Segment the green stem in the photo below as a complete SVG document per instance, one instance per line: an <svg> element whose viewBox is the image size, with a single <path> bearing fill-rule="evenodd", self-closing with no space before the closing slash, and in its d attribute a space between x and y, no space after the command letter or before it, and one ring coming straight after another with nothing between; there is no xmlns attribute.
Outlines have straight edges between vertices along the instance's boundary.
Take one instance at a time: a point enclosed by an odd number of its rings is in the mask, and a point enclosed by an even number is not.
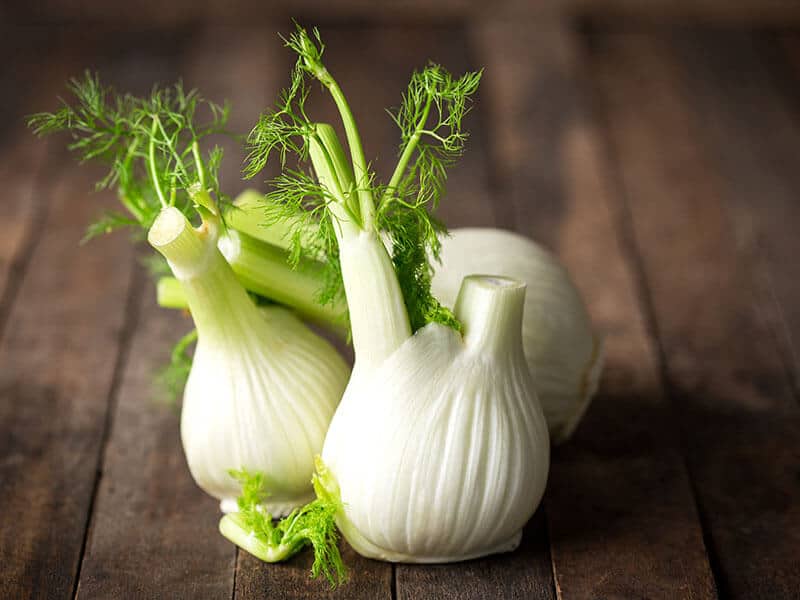
<svg viewBox="0 0 800 600"><path fill-rule="evenodd" d="M155 138L159 128L158 116L154 116L152 121L150 138L149 143L149 153L148 168L151 180L153 184L162 207L165 208L169 206L161 186L156 168L156 161Z"/></svg>
<svg viewBox="0 0 800 600"><path fill-rule="evenodd" d="M310 151L312 152L318 149L324 152L325 161L330 170L329 175L333 178L332 182L333 186L332 191L336 191L341 197L340 201L344 205L349 207L349 211L354 214L359 214L358 207L351 204L351 195L355 188L355 183L353 171L345 155L343 148L333 127L325 123L316 123L315 128L314 144L311 145Z"/></svg>
<svg viewBox="0 0 800 600"><path fill-rule="evenodd" d="M218 242L218 246L240 281L246 289L258 295L288 306L305 317L346 335L347 327L346 317L347 309L341 301L323 305L316 301L321 285L323 267L315 261L301 258L296 267L292 268L288 263L288 255L284 249L274 246L233 230L229 230Z"/></svg>
<svg viewBox="0 0 800 600"><path fill-rule="evenodd" d="M339 246L339 257L350 316L350 321L357 369L370 369L378 366L402 344L412 334L407 311L394 267L382 241L374 229L362 229L343 219L340 214L347 211L339 198L339 204L332 203L330 209L335 216L339 217L341 227L335 229ZM312 164L321 184L326 187L338 178L317 139L312 137L309 152Z"/></svg>
<svg viewBox="0 0 800 600"><path fill-rule="evenodd" d="M301 260L295 270L287 264L288 254L284 249L263 242L245 234L230 229L219 241L218 245L240 282L249 292L288 306L301 315L328 328L343 338L347 337L349 330L346 317L348 307L340 301L331 304L321 305L314 300L321 286L322 266L311 260ZM182 285L176 278L164 277L157 282L157 299L160 306L175 309L189 309L188 301Z"/></svg>
<svg viewBox="0 0 800 600"><path fill-rule="evenodd" d="M374 228L375 204L370 188L370 177L360 136L355 120L347 100L338 84L327 69L320 64L311 69L315 76L329 91L337 107L344 127L353 165L354 175L359 201L361 227L366 231L370 231Z"/></svg>
<svg viewBox="0 0 800 600"><path fill-rule="evenodd" d="M261 317L256 307L217 248L215 225L206 221L196 230L176 207L169 207L161 212L148 233L148 242L166 258L174 274L183 287L200 339L207 338L219 340L241 340L242 336L253 335L252 325L260 322ZM224 314L230 318L220 318Z"/></svg>
<svg viewBox="0 0 800 600"><path fill-rule="evenodd" d="M317 133L309 138L309 156L320 184L326 189L333 199L327 206L336 219L338 227L334 228L338 237L345 231L352 233L362 230L362 224L357 214L353 213L348 201L348 197L344 194L339 183L341 181L347 181L348 173L338 173L337 161L333 157L336 153L338 141L334 132L332 142L325 133L326 126L332 133L332 128L326 125L320 124L317 128ZM326 147L330 143L334 145L330 148Z"/></svg>
<svg viewBox="0 0 800 600"><path fill-rule="evenodd" d="M157 304L164 308L188 310L189 307L186 295L179 281L174 277L165 277L158 278L156 285Z"/></svg>
<svg viewBox="0 0 800 600"><path fill-rule="evenodd" d="M198 141L194 140L191 146L191 150L193 155L197 171L201 190L206 192L206 185L205 170L202 159L200 153Z"/></svg>
<svg viewBox="0 0 800 600"><path fill-rule="evenodd" d="M291 244L291 237L296 228L297 223L289 219L272 222L266 226L264 222L264 196L255 190L244 190L233 202L233 206L225 211L224 220L228 227L279 248L288 249ZM307 224L308 235L303 234L302 240L304 247L315 240L316 224Z"/></svg>
<svg viewBox="0 0 800 600"><path fill-rule="evenodd" d="M382 198L382 202L388 199L390 195L395 192L406 170L411 157L416 149L423 133L423 129L428 118L432 102L432 96L429 96L421 118L417 125L415 130L405 147Z"/></svg>
<svg viewBox="0 0 800 600"><path fill-rule="evenodd" d="M188 361L187 352L191 345L197 342L198 338L198 333L196 329L193 329L179 340L177 344L173 348L171 355L171 360L173 364L177 363L184 359Z"/></svg>
<svg viewBox="0 0 800 600"><path fill-rule="evenodd" d="M144 223L144 216L141 210L127 197L121 193L120 193L119 197L120 201L129 213L140 223Z"/></svg>

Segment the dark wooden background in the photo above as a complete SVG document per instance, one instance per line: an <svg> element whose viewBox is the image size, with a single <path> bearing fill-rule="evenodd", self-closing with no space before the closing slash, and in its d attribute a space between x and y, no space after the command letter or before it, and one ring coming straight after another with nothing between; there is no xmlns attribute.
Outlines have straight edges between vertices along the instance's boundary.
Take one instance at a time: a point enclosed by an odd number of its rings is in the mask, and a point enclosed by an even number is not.
<svg viewBox="0 0 800 600"><path fill-rule="evenodd" d="M153 288L124 234L78 246L86 222L114 197L90 192L98 170L76 167L60 139L38 141L24 128L23 115L54 107L68 77L91 67L119 88L139 92L180 78L215 99L233 102L233 127L245 131L286 82L290 58L275 35L289 30L289 14L320 27L328 45L327 62L354 104L369 155L385 173L398 136L382 108L396 104L412 69L433 58L456 72L483 66L486 74L469 126L473 134L468 153L452 176L442 215L450 225L494 225L530 234L556 252L573 273L606 340L607 367L599 394L573 441L555 451L547 494L516 553L454 565L396 566L362 559L345 549L353 579L331 597L347 598L800 599L800 281L800 34L800 7L794 2L580 0L536 3L407 0L279 3L162 1L116 2L50 0L0 4L0 401L0 598L327 598L326 584L308 581L309 553L282 565L263 565L217 535L218 506L191 482L180 447L177 413L153 401L150 382L176 337L190 326L183 316L156 307ZM235 193L239 155L232 149L224 179ZM334 118L329 105L315 101L312 110L319 119Z"/></svg>

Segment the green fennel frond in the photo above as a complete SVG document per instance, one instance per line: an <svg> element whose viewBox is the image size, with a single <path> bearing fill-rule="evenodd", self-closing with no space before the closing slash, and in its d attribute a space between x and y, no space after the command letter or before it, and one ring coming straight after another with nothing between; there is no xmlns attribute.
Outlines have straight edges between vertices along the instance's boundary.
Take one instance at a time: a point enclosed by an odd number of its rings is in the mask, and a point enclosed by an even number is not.
<svg viewBox="0 0 800 600"><path fill-rule="evenodd" d="M308 158L310 141L316 135L316 128L304 110L309 91L305 83L306 71L300 59L293 71L289 87L282 91L279 101L275 107L263 113L247 138L248 154L243 171L246 178L252 178L264 169L271 156L277 156L283 173L268 182L269 187L262 204L266 226L279 222L289 225L289 264L295 267L302 258L314 259L324 265L321 275L323 282L315 300L324 305L343 298L344 293L338 258L338 247L333 227L333 218L328 208L329 203L339 200L303 169ZM294 158L298 168L287 166L289 155Z"/></svg>
<svg viewBox="0 0 800 600"><path fill-rule="evenodd" d="M28 124L38 136L66 132L73 138L68 148L77 154L81 161L95 161L107 165L108 171L96 184L96 189L115 189L123 211L108 211L88 227L83 241L122 228L132 229L135 237L143 237L164 207L175 206L191 219L198 211L204 218L219 214L217 204L228 199L220 192L219 175L222 151L219 147L208 144L208 138L218 134L228 134L225 128L229 115L229 107L206 100L195 90L185 90L181 83L166 87L155 86L146 96L118 93L113 88L102 85L98 76L87 71L82 78L74 78L69 81L70 101L62 100L60 108L53 112L42 112L29 116ZM181 393L191 368L190 348L196 339L196 333L190 333L176 344L169 363L156 378L156 386L172 401Z"/></svg>
<svg viewBox="0 0 800 600"><path fill-rule="evenodd" d="M481 72L470 72L457 79L439 65L431 64L421 71L413 74L401 106L395 113L389 112L402 133L398 164L382 195L377 214L380 227L388 233L392 241L394 265L402 288L412 328L416 330L430 322L436 322L460 330L460 325L451 311L440 304L431 294L430 288L433 271L431 260L438 260L440 248L439 236L446 233L446 229L433 215L444 193L448 168L462 155L468 135L462 128L463 119L469 110L469 104L480 83Z"/></svg>
<svg viewBox="0 0 800 600"><path fill-rule="evenodd" d="M107 234L119 229L130 228L137 228L139 221L132 217L116 211L108 211L104 213L88 226L80 243L86 243L96 237Z"/></svg>
<svg viewBox="0 0 800 600"><path fill-rule="evenodd" d="M288 559L308 545L313 546L314 560L311 571L312 578L323 574L333 588L347 580L347 573L338 548L338 534L335 522L336 515L341 509L341 502L328 493L297 509L276 523L263 505L267 499L266 480L262 473L235 470L230 472L231 476L241 483L242 490L237 502L239 512L226 515L220 523L220 529L227 538L267 562L278 562Z"/></svg>
<svg viewBox="0 0 800 600"><path fill-rule="evenodd" d="M438 323L461 332L462 326L451 310L441 304L431 293L431 283L433 275L431 260L437 258L440 246L439 235L446 234L446 226L429 214L420 217L420 208L403 207L403 210L380 211L379 222L384 230L389 232L392 245L392 260L403 295L412 331L416 331L429 323ZM399 204L393 202L393 209Z"/></svg>
<svg viewBox="0 0 800 600"><path fill-rule="evenodd" d="M471 99L478 88L483 71L469 72L457 79L441 66L431 63L421 71L413 73L400 108L389 113L401 131L401 144L399 150L399 160L382 201L390 201L392 194L405 198L416 194L417 202L423 201L435 209L444 191L447 170L462 154L469 134L462 129L464 116L469 112Z"/></svg>
<svg viewBox="0 0 800 600"><path fill-rule="evenodd" d="M388 185L376 185L374 172L366 162L354 118L341 88L323 63L324 45L317 29L307 30L297 24L294 32L283 41L298 56L290 84L276 108L261 117L249 137L250 156L244 172L251 177L262 170L273 152L278 152L284 173L272 182L273 192L267 194L267 219L290 219L299 224L293 239L292 256L296 261L305 251L328 266L330 270L323 298L335 298L342 288L334 229L335 219L329 208L334 201L357 225L388 236L392 245L392 257L413 331L433 321L460 330L458 320L431 295L430 286L433 270L431 262L439 257L439 236L447 229L432 215L444 193L447 170L463 152L468 135L462 125L481 78L480 70L455 78L441 66L433 64L413 74L400 109L390 114L401 130L400 158ZM328 189L299 170L286 170L287 154L294 154L301 166L309 157L310 147L316 143L323 153L341 159L340 144L329 135L322 140L319 127L313 124L304 108L309 93L304 77L316 79L327 89L338 108L347 137L351 161L344 174L340 160L329 161L330 180L351 182L345 189ZM306 238L309 222L319 225L316 239L309 245Z"/></svg>
<svg viewBox="0 0 800 600"><path fill-rule="evenodd" d="M87 238L123 227L147 230L164 206L175 206L188 214L195 205L209 204L208 195L214 194L218 201L224 198L220 192L218 176L222 152L218 147L213 147L204 155L200 145L208 136L224 133L230 108L206 100L195 90L186 91L180 83L170 87L154 87L149 95L142 97L119 93L101 84L98 76L88 72L81 78L73 78L68 86L73 98L72 104L62 100L62 105L57 111L37 113L28 117L28 125L40 136L66 131L73 137L68 149L77 153L82 161L94 160L106 164L110 170L97 184L97 189L116 188L120 202L128 215L110 212L88 228Z"/></svg>
<svg viewBox="0 0 800 600"><path fill-rule="evenodd" d="M247 148L249 152L245 162L244 173L245 177L252 178L264 168L273 152L277 152L282 167L286 164L287 154L293 154L302 159L307 158L307 136L312 126L305 112L305 103L309 93L305 85L305 79L302 70L294 69L290 86L282 91L280 100L274 108L262 114L247 138Z"/></svg>
<svg viewBox="0 0 800 600"><path fill-rule="evenodd" d="M283 38L285 45L297 54L298 61L294 70L306 73L313 78L318 80L325 85L330 84L333 80L323 63L322 58L325 48L318 28L312 28L310 36L307 30L295 22L295 31L290 34L288 38Z"/></svg>

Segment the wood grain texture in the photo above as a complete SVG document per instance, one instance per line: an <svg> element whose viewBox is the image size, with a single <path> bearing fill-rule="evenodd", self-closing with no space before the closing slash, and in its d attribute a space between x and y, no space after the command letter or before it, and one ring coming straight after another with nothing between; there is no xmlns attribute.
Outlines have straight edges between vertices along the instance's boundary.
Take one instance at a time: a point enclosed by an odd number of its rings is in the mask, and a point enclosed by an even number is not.
<svg viewBox="0 0 800 600"><path fill-rule="evenodd" d="M541 508L525 527L521 544L513 553L500 554L461 563L438 565L398 565L396 569L397 585L397 598L401 600L422 600L430 598L445 599L523 599L534 598L544 600L555 597L544 516Z"/></svg>
<svg viewBox="0 0 800 600"><path fill-rule="evenodd" d="M0 509L5 516L0 529L0 579L7 597L49 597L71 594L83 547L95 483L98 459L106 429L107 397L113 376L133 258L125 244L101 243L96 253L89 254L78 245L86 224L98 209L97 202L87 199L92 173L77 174L57 145L33 141L23 127L22 113L52 108L53 98L84 56L85 46L74 43L65 49L61 35L35 29L21 32L12 29L1 43L18 59L9 93L16 96L8 116L11 146L4 181L18 195L8 196L4 211L8 218L8 252L24 238L19 260L14 260L4 293L4 321L6 325L0 350L1 372L0 437ZM12 231L14 219L23 214L28 232ZM44 66L35 57L35 48L54 57ZM97 296L87 298L86 289L95 289Z"/></svg>
<svg viewBox="0 0 800 600"><path fill-rule="evenodd" d="M775 339L763 317L760 290L754 282L753 254L738 245L722 180L703 143L704 124L688 106L679 64L666 42L642 35L605 35L597 38L591 65L607 118L609 131L627 201L633 242L641 254L641 274L648 289L670 391L680 414L688 462L704 520L707 525L712 556L721 593L732 598L795 598L800 585L794 563L797 556L800 482L796 475L800 418Z"/></svg>
<svg viewBox="0 0 800 600"><path fill-rule="evenodd" d="M273 32L290 28L262 15L208 2L194 7L221 22L188 27L179 5L159 5L166 29L133 29L107 6L93 16L91 1L42 16L72 25L17 28L4 17L19 10L0 6L0 50L12 59L0 67L0 181L8 199L0 209L0 578L3 597L176 598L592 598L715 598L701 522L721 598L797 598L800 519L798 358L800 288L795 284L799 180L794 158L800 143L800 43L795 36L692 29L627 36L594 31L585 56L563 21L483 20L488 7L468 7L459 0L425 8L401 25L387 23L415 3L397 2L366 23L342 23L368 9L360 0L335 7L310 0L297 9L341 24L323 29L327 62L353 103L368 155L382 176L392 170L398 136L383 108L397 104L411 72L431 58L457 73L474 66L487 66L475 111L466 120L472 136L462 163L453 171L441 214L451 226L500 225L532 236L555 251L572 272L605 339L608 365L599 394L572 442L556 450L544 506L527 526L521 547L514 553L452 565L393 565L363 559L342 543L352 581L336 592L308 576L313 555L307 551L283 565L266 565L229 545L216 531L218 508L192 483L181 452L177 414L151 401L151 376L188 320L157 308L124 234L78 246L85 224L114 198L88 194L98 170L79 169L58 150L64 138L47 145L30 138L18 118L25 112L51 108L65 78L91 66L110 82L138 93L182 75L187 85L234 104L232 129L245 132L286 79L291 58ZM238 192L241 151L230 145L222 180L227 191ZM311 117L337 122L334 106L315 85ZM449 19L456 14L479 15L466 32ZM589 106L581 80L590 81L599 112ZM113 25L86 27L84 17ZM364 56L380 69L363 69ZM34 12L56 0L27 7Z"/></svg>
<svg viewBox="0 0 800 600"><path fill-rule="evenodd" d="M10 132L0 147L0 186L11 201L0 203L0 299L0 328L3 327L16 295L32 249L39 237L36 231L44 211L37 195L43 187L38 181L38 176L42 175L45 167L45 155L47 144L34 138L30 133L17 127Z"/></svg>
<svg viewBox="0 0 800 600"><path fill-rule="evenodd" d="M97 209L95 203L86 201L86 191L91 185L85 173L57 170L49 173L52 184L37 191L50 202L43 238L34 251L0 346L0 427L3 431L1 512L5 517L0 528L0 566L5 593L12 597L50 597L70 594L79 560L93 492L97 463L104 435L108 393L112 379L132 265L130 246L125 240L102 240L90 252L78 245L86 223Z"/></svg>
<svg viewBox="0 0 800 600"><path fill-rule="evenodd" d="M191 327L190 319L178 312L161 309L156 304L153 286L141 272L136 282L139 288L136 327L120 387L113 425L109 439L78 591L78 598L230 598L232 592L236 551L217 531L219 516L218 502L201 491L192 480L181 449L178 411L157 399L154 383L156 372L167 362L172 342Z"/></svg>
<svg viewBox="0 0 800 600"><path fill-rule="evenodd" d="M555 450L545 503L559 598L714 598L715 592L686 470L675 443L677 435L661 389L653 340L646 326L629 260L618 241L606 163L580 80L585 74L580 68L579 41L558 23L538 24L494 22L475 30L486 72L485 100L490 107L489 144L497 183L496 204L508 203L503 223L553 249L573 275L586 300L596 325L605 338L606 369L600 391L573 440Z"/></svg>
<svg viewBox="0 0 800 600"><path fill-rule="evenodd" d="M790 274L797 271L797 260L800 255L800 239L787 223L800 223L800 205L797 201L800 183L794 155L800 143L800 45L793 54L791 42L798 38L746 31L705 33L700 39L695 30L669 39L676 48L686 82L687 100L702 123L709 155L716 163L723 178L736 245L754 258L755 283L763 300L759 310L778 340L788 370L792 371L796 398L800 389L800 286Z"/></svg>

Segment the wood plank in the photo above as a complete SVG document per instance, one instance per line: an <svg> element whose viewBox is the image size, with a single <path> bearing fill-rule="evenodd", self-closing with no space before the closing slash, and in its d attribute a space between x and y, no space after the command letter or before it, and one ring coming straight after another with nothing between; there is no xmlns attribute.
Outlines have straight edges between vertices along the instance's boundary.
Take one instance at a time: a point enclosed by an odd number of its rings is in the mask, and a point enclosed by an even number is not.
<svg viewBox="0 0 800 600"><path fill-rule="evenodd" d="M514 552L496 555L460 563L435 565L397 565L397 598L405 600L423 600L428 598L447 599L493 599L497 598L514 599L542 599L555 598L550 561L544 512L540 509L525 527L521 544Z"/></svg>
<svg viewBox="0 0 800 600"><path fill-rule="evenodd" d="M190 328L190 321L179 313L158 309L153 286L139 270L134 288L135 296L131 301L131 341L120 380L111 430L106 448L87 548L80 574L78 596L90 598L228 598L232 593L236 552L217 532L218 502L204 494L191 479L180 444L179 412L158 402L153 382L156 371L166 363L172 343ZM103 72L121 90L145 94L155 82L166 84L178 79L180 50L189 46L191 38L184 34L150 44L113 62ZM142 247L142 255L151 251Z"/></svg>
<svg viewBox="0 0 800 600"><path fill-rule="evenodd" d="M700 43L696 35L685 35L676 40L692 104L704 125L709 153L716 161L727 185L725 189L737 245L753 255L760 294L766 301L760 306L760 313L774 331L793 377L796 397L800 392L800 288L794 275L800 250L800 240L789 223L800 223L800 206L797 202L800 180L796 167L795 155L800 139L800 47L795 56L789 55L791 37L745 32L715 32Z"/></svg>
<svg viewBox="0 0 800 600"><path fill-rule="evenodd" d="M44 53L52 52L54 39L41 29L26 31L4 25L0 33L0 52L8 58L0 67L0 89L7 90L0 98L0 113L3 117L0 127L0 183L10 201L0 204L0 307L0 331L4 323L15 297L33 247L39 239L38 233L45 210L34 192L37 187L37 177L46 167L44 160L48 144L36 138L26 125L26 115L50 107L56 86L52 79L63 73L67 63L61 62L46 73L40 72L38 60L34 59L34 47Z"/></svg>
<svg viewBox="0 0 800 600"><path fill-rule="evenodd" d="M139 313L127 364L119 388L119 395L94 511L91 534L83 564L78 592L79 598L229 598L233 587L236 550L216 531L219 518L218 502L201 491L191 479L180 444L179 413L174 409L154 399L153 377L168 359L171 343L191 326L183 314L158 308L153 287L140 272L136 284L141 290L135 310Z"/></svg>
<svg viewBox="0 0 800 600"><path fill-rule="evenodd" d="M733 598L795 598L800 584L795 566L800 532L800 483L794 474L800 457L796 442L800 429L800 418L775 340L760 314L764 303L754 282L753 258L749 250L737 246L735 229L729 216L724 182L708 156L700 133L705 126L688 102L678 61L668 44L645 35L598 35L591 63L627 200L621 212L629 212L632 241L641 254L640 273L647 290L660 339L669 390L683 425L686 456L707 531L720 593Z"/></svg>
<svg viewBox="0 0 800 600"><path fill-rule="evenodd" d="M97 203L86 199L86 191L91 188L86 175L64 170L64 153L49 150L43 171L38 169L35 160L17 163L19 181L30 178L28 185L16 188L21 194L11 200L31 212L23 250L11 273L4 301L8 318L0 350L0 387L4 399L0 404L0 480L2 484L1 512L8 517L0 527L0 578L9 597L49 597L72 594L95 482L97 461L106 427L107 392L111 384L132 263L130 252L120 244L102 244L92 254L81 249L78 243ZM12 103L26 111L51 108L55 94L85 48L73 42L65 49L60 36L32 30L30 40L42 40L42 53L54 47L60 51L43 67L22 57L15 77L20 84L8 90L19 97ZM18 159L34 158L26 149L30 133L21 133ZM85 289L95 289L96 300L86 297Z"/></svg>
<svg viewBox="0 0 800 600"><path fill-rule="evenodd" d="M489 141L497 182L496 194L510 204L504 224L547 245L562 259L581 289L598 330L605 336L606 368L601 387L574 439L554 452L545 505L559 598L645 598L715 598L714 586L705 552L700 525L684 464L676 448L677 434L661 390L654 340L649 334L637 295L635 276L624 248L620 246L607 167L584 89L579 85L582 75L577 38L558 23L531 25L526 23L490 22L475 32L486 74L491 136Z"/></svg>
<svg viewBox="0 0 800 600"><path fill-rule="evenodd" d="M78 565L106 422L107 396L112 379L132 265L129 243L119 240L104 240L89 250L78 246L84 227L96 210L96 203L84 201L91 184L86 173L78 174L71 165L67 173L56 168L49 171L52 184L36 191L50 201L50 211L43 225L45 236L35 250L9 319L0 350L0 388L3 399L0 410L0 429L4 430L2 472L3 489L0 510L6 517L0 530L0 561L4 591L11 597L49 597L70 594Z"/></svg>

